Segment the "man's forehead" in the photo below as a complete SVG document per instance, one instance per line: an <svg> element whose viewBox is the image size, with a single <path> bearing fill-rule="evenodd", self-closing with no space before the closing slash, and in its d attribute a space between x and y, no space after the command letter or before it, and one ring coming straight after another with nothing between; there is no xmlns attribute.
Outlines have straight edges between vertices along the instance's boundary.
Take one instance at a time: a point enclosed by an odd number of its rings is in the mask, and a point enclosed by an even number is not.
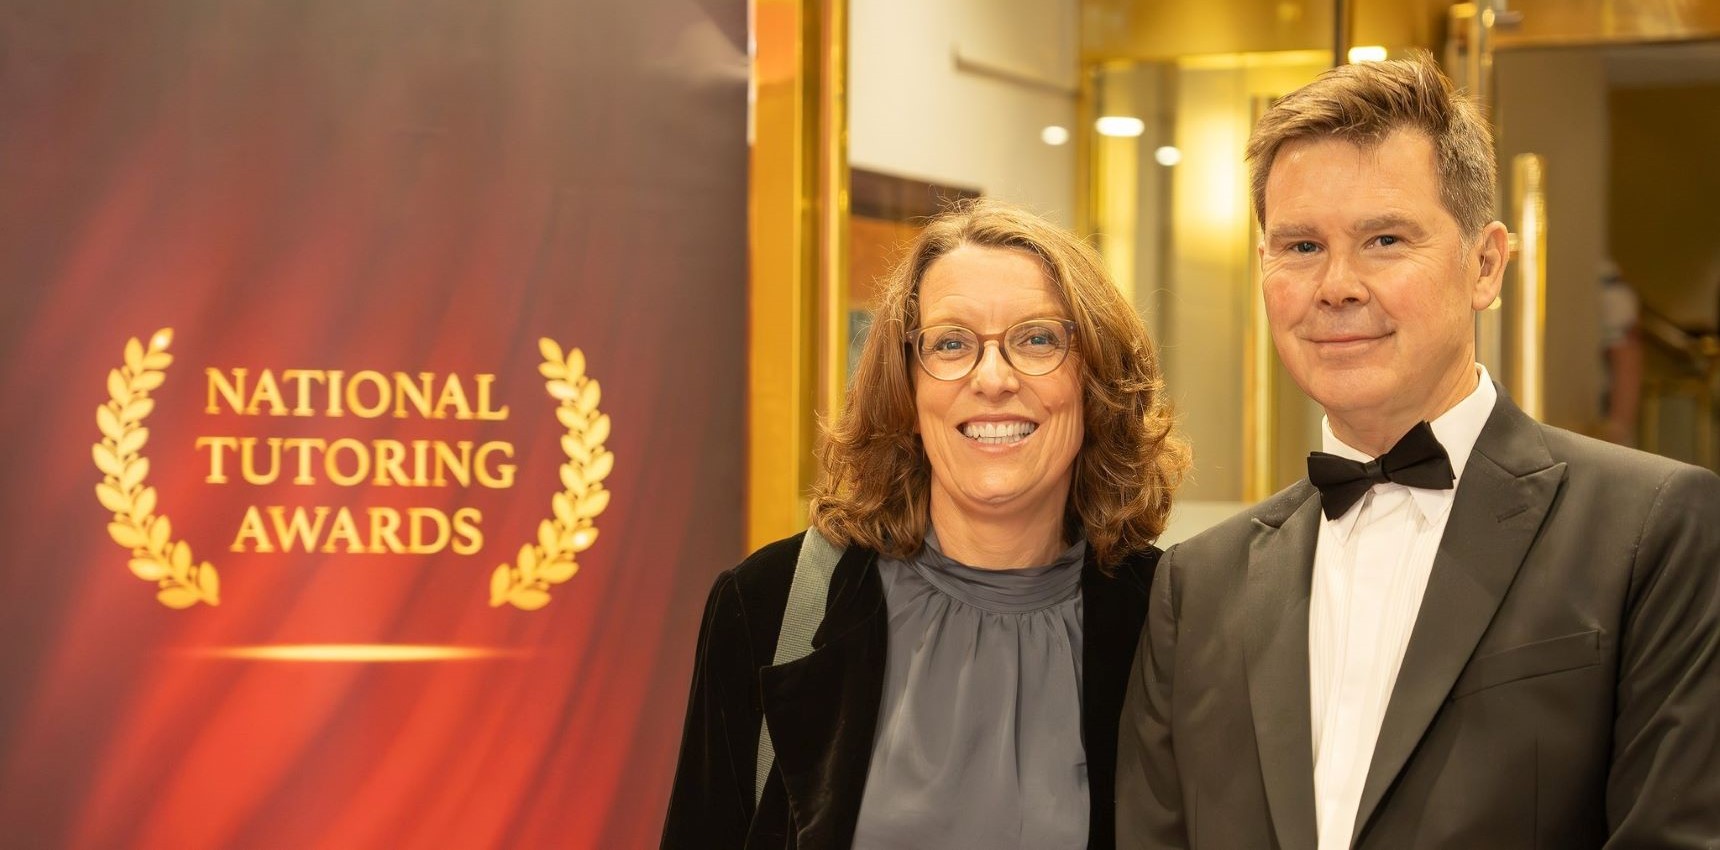
<svg viewBox="0 0 1720 850"><path fill-rule="evenodd" d="M1288 141L1275 154L1264 187L1263 207L1270 225L1276 199L1283 201L1285 191L1297 192L1292 198L1311 203L1317 199L1304 197L1312 189L1315 194L1334 188L1332 181L1366 177L1360 188L1365 195L1375 188L1384 196L1433 192L1432 200L1437 200L1440 181L1432 144L1425 135L1414 131L1400 131L1382 140L1371 143L1354 141L1340 136L1306 137ZM1396 215L1406 216L1412 211L1406 208L1391 210L1389 204L1367 213L1367 217Z"/></svg>

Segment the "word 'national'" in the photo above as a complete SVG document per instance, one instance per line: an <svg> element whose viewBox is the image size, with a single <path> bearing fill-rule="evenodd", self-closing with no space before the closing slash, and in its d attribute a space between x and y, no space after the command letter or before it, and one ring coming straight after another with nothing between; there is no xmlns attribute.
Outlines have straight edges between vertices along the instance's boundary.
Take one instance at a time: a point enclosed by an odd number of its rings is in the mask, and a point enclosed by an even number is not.
<svg viewBox="0 0 1720 850"><path fill-rule="evenodd" d="M252 381L248 368L221 369L207 368L207 414L218 414L224 409L243 415L353 417L371 419L382 417L495 421L508 418L509 407L491 405L495 374L473 375L474 393L469 393L458 374L450 374L362 371L350 373L340 370L284 369L277 375L271 368L260 371Z"/></svg>

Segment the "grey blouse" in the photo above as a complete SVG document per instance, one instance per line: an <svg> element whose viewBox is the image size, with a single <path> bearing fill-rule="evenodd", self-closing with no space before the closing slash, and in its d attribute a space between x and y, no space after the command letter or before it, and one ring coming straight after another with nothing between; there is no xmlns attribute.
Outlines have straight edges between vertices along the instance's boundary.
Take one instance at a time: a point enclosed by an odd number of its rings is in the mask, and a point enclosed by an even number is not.
<svg viewBox="0 0 1720 850"><path fill-rule="evenodd" d="M1015 570L983 570L965 566L943 555L932 532L912 561L878 560L890 622L884 688L871 763L853 845L857 850L1073 849L1086 847L1089 815L1088 786L1081 720L1082 609L1080 577L1087 544L1079 540L1050 565Z"/></svg>

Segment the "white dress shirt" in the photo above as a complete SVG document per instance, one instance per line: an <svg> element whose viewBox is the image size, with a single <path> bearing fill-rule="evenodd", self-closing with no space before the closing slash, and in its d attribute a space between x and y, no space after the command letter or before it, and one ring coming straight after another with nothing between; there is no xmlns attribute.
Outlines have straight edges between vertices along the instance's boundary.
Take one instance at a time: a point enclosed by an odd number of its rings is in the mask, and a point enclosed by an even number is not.
<svg viewBox="0 0 1720 850"><path fill-rule="evenodd" d="M1320 850L1349 848L1362 792L1386 709L1419 611L1434 559L1467 460L1498 396L1485 369L1478 365L1478 386L1459 403L1429 424L1448 453L1457 480L1449 490L1430 490L1389 483L1376 485L1343 515L1331 520L1322 515L1315 555L1309 617L1310 689L1316 813ZM1323 450L1362 462L1373 458L1335 438L1328 421L1323 421Z"/></svg>

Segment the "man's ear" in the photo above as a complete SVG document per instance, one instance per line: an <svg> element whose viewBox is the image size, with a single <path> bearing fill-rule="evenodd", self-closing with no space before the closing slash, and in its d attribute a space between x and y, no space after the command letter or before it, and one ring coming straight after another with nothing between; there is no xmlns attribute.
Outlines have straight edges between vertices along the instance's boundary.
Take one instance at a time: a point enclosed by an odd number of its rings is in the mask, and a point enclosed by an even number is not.
<svg viewBox="0 0 1720 850"><path fill-rule="evenodd" d="M1472 290L1472 309L1479 311L1488 308L1498 297L1501 290L1505 268L1509 259L1509 236L1506 226L1498 221L1492 221L1482 229L1473 248L1478 276Z"/></svg>

